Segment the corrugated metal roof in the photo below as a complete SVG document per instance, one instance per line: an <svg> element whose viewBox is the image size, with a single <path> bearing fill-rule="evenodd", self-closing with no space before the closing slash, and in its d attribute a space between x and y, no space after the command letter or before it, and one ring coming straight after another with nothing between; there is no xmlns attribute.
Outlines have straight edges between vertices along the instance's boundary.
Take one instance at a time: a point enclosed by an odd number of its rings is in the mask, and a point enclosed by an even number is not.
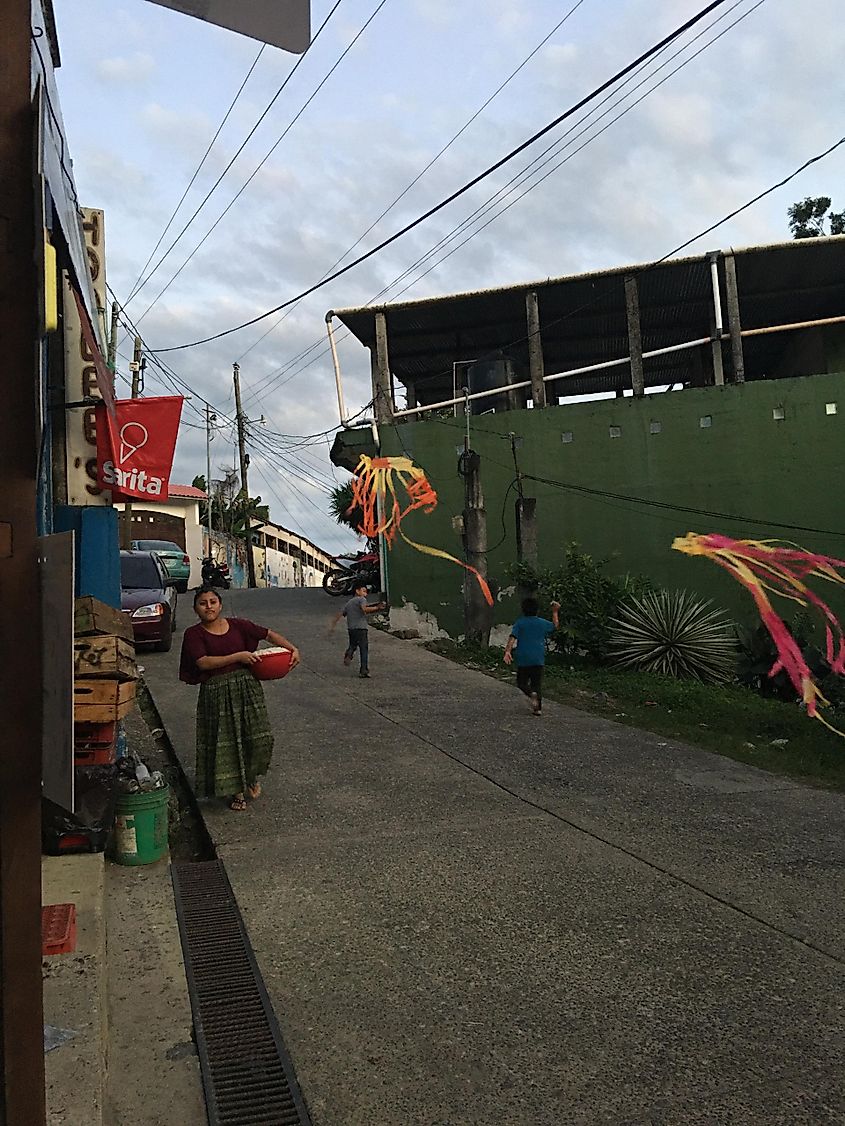
<svg viewBox="0 0 845 1126"><path fill-rule="evenodd" d="M609 270L386 305L337 310L335 314L365 346L374 346L376 311L386 314L390 365L395 377L407 386L414 385L420 404L451 397L453 363L502 355L512 359L518 379L527 379L528 361L525 296L530 290L538 293L545 370L548 374L628 356L624 278L633 273L638 279L643 347L646 352L710 335L712 308L709 256L699 255L659 262L622 266ZM743 329L845 315L845 236L795 241L734 250ZM700 381L702 353L681 352L645 361L646 385ZM771 371L784 349L783 335L745 339L746 378L759 378ZM630 372L624 367L574 378L565 384L568 394L618 390L630 385ZM724 296L724 268L719 267ZM562 382L552 387L563 394Z"/></svg>

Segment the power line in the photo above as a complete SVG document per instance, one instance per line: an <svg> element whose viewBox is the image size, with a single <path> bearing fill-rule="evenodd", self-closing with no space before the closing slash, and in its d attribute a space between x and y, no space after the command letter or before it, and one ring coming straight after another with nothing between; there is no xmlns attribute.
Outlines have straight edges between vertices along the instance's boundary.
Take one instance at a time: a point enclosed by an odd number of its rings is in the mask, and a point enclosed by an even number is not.
<svg viewBox="0 0 845 1126"><path fill-rule="evenodd" d="M230 104L184 191L160 235L158 240L131 287L127 302L132 300L136 292L136 288L143 277L146 270L165 238L181 207L204 165L213 147L239 99L249 79L253 73L267 45L262 43L248 71Z"/></svg>
<svg viewBox="0 0 845 1126"><path fill-rule="evenodd" d="M377 7L339 57L278 138L203 237L141 315L138 319L142 320L178 277L209 237L275 151L353 47L388 1L381 0Z"/></svg>
<svg viewBox="0 0 845 1126"><path fill-rule="evenodd" d="M742 4L744 0L737 0L732 6L632 88L613 100L615 93L610 93L565 133L529 162L523 169L466 217L446 235L370 299L366 304L371 305L387 294L391 289L496 206L503 199L551 161L556 153L593 127L715 26ZM759 7L766 1L759 0L756 4L648 90L632 104L617 114L602 128L504 207L394 295L393 300L401 296L490 225L550 175L594 140L648 96ZM264 377L249 393L250 399L263 401L270 387L275 385L280 389L330 351L321 337L280 369ZM322 344L320 352L279 384L278 377ZM599 117L589 121L595 110L609 102L613 103ZM583 122L590 122L579 132L574 132ZM440 376L423 377L419 384ZM622 85L627 85L633 74Z"/></svg>
<svg viewBox="0 0 845 1126"><path fill-rule="evenodd" d="M337 0L314 35L306 51L297 59L293 67L273 96L237 151L231 159L188 221L150 272L136 288L128 300L133 300L146 285L195 220L251 139L293 77L304 60L311 50L342 1Z"/></svg>
<svg viewBox="0 0 845 1126"><path fill-rule="evenodd" d="M476 120L483 112L536 55L586 0L578 0L569 10L468 119L464 123L381 213L376 218L360 236L330 265L321 278L332 272L373 230L413 188ZM252 344L238 358L238 363L271 333L292 310L292 306Z"/></svg>
<svg viewBox="0 0 845 1126"><path fill-rule="evenodd" d="M509 152L438 203L368 251L294 297L255 317L231 328L193 342L156 350L160 353L178 351L219 339L259 322L330 283L383 250L459 198L581 109L707 16L712 11L721 6L727 0L713 0L695 15L620 70L576 103Z"/></svg>

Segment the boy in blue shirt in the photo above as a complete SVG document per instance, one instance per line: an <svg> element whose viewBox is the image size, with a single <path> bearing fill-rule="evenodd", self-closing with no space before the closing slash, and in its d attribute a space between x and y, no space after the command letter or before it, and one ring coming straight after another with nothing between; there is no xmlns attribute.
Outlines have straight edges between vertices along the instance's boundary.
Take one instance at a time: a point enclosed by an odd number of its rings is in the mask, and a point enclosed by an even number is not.
<svg viewBox="0 0 845 1126"><path fill-rule="evenodd" d="M530 597L522 600L522 616L514 623L504 651L504 663L511 665L513 652L516 648L517 686L529 698L534 716L542 713L542 679L545 660L545 640L559 625L559 615L560 603L551 602L552 621L538 616L538 601Z"/></svg>

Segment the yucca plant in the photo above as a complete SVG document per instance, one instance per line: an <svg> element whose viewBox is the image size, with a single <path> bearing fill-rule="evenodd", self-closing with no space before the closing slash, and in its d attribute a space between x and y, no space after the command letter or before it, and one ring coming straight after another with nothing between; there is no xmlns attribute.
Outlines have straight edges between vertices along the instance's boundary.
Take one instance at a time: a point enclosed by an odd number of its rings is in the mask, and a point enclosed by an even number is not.
<svg viewBox="0 0 845 1126"><path fill-rule="evenodd" d="M612 662L618 666L703 681L725 681L734 673L736 661L736 645L732 622L721 610L715 609L710 601L698 599L686 591L662 590L627 599L612 622L609 646Z"/></svg>

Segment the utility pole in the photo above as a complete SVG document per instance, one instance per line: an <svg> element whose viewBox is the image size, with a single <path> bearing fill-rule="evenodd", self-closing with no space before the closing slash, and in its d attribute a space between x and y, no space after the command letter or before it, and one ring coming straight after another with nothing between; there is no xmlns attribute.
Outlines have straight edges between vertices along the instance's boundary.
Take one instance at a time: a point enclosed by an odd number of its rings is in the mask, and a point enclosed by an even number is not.
<svg viewBox="0 0 845 1126"><path fill-rule="evenodd" d="M207 464L206 484L207 498L207 531L208 535L207 556L212 557L212 505L211 482L211 442L213 438L212 425L218 417L212 412L211 405L206 403L206 456Z"/></svg>
<svg viewBox="0 0 845 1126"><path fill-rule="evenodd" d="M243 495L245 528L244 533L246 552L248 586L254 589L256 585L255 568L253 555L251 525L248 511L249 499L248 480L247 476L248 458L245 449L245 421L242 409L240 389L239 364L233 363L233 372L240 465L241 489Z"/></svg>
<svg viewBox="0 0 845 1126"><path fill-rule="evenodd" d="M114 373L116 366L117 339L119 310L118 302L115 299L112 303L110 334L108 344L108 352L107 361L110 372Z"/></svg>
<svg viewBox="0 0 845 1126"><path fill-rule="evenodd" d="M142 342L140 336L136 335L134 341L133 360L130 366L132 376L131 391L131 398L138 398L141 385L142 357ZM123 520L121 526L120 546L122 550L131 550L132 532L131 524L132 518L132 501L126 501L124 508Z"/></svg>
<svg viewBox="0 0 845 1126"><path fill-rule="evenodd" d="M30 0L5 0L0 6L0 207L3 234L0 238L0 333L5 371L3 405L0 415L0 586L7 611L0 639L0 709L5 726L0 746L0 1122L8 1126L44 1126L45 1106L41 950L41 776L42 706L41 605L35 516L38 468L40 375L37 362L38 265L42 232L36 229L33 160L36 126L31 87L32 15Z"/></svg>
<svg viewBox="0 0 845 1126"><path fill-rule="evenodd" d="M480 476L480 456L470 447L470 408L467 390L465 386L466 431L464 441L464 449L459 460L459 472L464 479L465 489L465 504L463 516L464 546L467 564L475 569L482 578L487 578L487 526L484 499ZM474 575L466 571L464 579L464 604L465 636L468 641L488 647L491 622L488 607Z"/></svg>

